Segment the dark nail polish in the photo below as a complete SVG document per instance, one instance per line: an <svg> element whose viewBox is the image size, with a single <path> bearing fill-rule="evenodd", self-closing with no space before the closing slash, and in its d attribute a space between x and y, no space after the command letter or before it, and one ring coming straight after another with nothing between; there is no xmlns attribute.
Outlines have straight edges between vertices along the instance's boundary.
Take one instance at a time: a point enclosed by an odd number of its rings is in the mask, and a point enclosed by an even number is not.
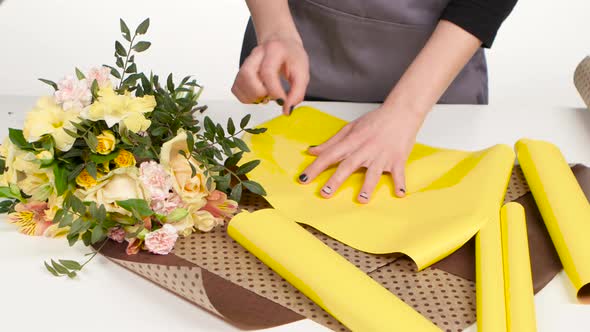
<svg viewBox="0 0 590 332"><path fill-rule="evenodd" d="M332 194L332 190L330 186L326 186L322 188L322 190L324 193L329 195Z"/></svg>
<svg viewBox="0 0 590 332"><path fill-rule="evenodd" d="M281 98L277 99L276 98L276 102L279 106L283 106L284 104L284 100Z"/></svg>
<svg viewBox="0 0 590 332"><path fill-rule="evenodd" d="M399 191L403 193L406 193L406 190L404 188L400 188Z"/></svg>
<svg viewBox="0 0 590 332"><path fill-rule="evenodd" d="M299 177L299 180L302 182L307 182L308 178L309 177L305 174L301 174Z"/></svg>
<svg viewBox="0 0 590 332"><path fill-rule="evenodd" d="M313 148L317 147L317 145L310 145L309 148Z"/></svg>
<svg viewBox="0 0 590 332"><path fill-rule="evenodd" d="M295 107L293 104L290 108L289 113L290 116L292 114Z"/></svg>
<svg viewBox="0 0 590 332"><path fill-rule="evenodd" d="M366 199L368 199L368 194L365 192L363 192L359 194L359 197Z"/></svg>

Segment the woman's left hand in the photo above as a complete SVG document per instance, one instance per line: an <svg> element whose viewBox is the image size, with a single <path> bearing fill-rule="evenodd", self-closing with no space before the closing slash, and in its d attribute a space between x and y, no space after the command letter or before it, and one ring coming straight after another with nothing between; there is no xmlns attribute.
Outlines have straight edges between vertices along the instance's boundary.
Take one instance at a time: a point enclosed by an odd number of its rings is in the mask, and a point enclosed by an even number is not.
<svg viewBox="0 0 590 332"><path fill-rule="evenodd" d="M417 133L423 122L426 114L401 108L387 108L383 106L348 124L329 140L318 146L310 147L308 152L318 157L299 177L299 181L304 184L312 182L316 177L332 165L339 164L336 171L321 189L321 195L325 198L332 197L349 176L361 168L366 168L366 173L364 183L356 199L361 203L368 203L383 173L390 173L393 178L396 197L404 197L406 192L405 185L405 168L406 162L415 142Z"/></svg>

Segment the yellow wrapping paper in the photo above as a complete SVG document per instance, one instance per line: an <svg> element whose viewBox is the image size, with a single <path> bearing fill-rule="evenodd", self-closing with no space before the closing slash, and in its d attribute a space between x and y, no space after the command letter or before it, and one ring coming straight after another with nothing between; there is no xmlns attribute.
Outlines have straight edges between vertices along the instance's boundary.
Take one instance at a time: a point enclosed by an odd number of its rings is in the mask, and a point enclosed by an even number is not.
<svg viewBox="0 0 590 332"><path fill-rule="evenodd" d="M302 292L353 331L440 331L436 326L415 311L337 253L324 244L296 223L284 217L277 210L267 209L252 213L244 212L233 218L228 227L229 235Z"/></svg>
<svg viewBox="0 0 590 332"><path fill-rule="evenodd" d="M566 161L558 148L550 143L542 141L523 139L516 143L518 159L558 254L566 272L577 292L578 299L585 303L590 303L590 205Z"/></svg>
<svg viewBox="0 0 590 332"><path fill-rule="evenodd" d="M519 203L508 203L501 209L501 223L502 245L506 308L506 315L507 331L512 332L532 332L536 331L536 322L533 287L528 242L524 208Z"/></svg>
<svg viewBox="0 0 590 332"><path fill-rule="evenodd" d="M318 195L321 187L333 173L334 169L327 170L309 185L298 184L297 177L315 158L307 153L308 146L322 143L344 126L346 122L312 108L300 107L289 117L282 116L261 125L269 130L263 135L247 135L243 138L250 145L252 152L245 155L244 162L255 159L262 159L262 164L249 174L250 178L262 184L268 193L267 200L288 219L307 224L336 239L359 250L378 254L398 252L408 255L422 269L443 258L463 245L491 218L497 218L514 161L514 153L511 147L499 145L477 152L470 152L442 149L416 144L409 158L406 170L407 198L394 198L392 181L389 175L383 176L369 204L363 205L355 202L365 176L362 171L353 174L342 186L333 198L327 200Z"/></svg>
<svg viewBox="0 0 590 332"><path fill-rule="evenodd" d="M479 332L501 332L507 330L503 267L501 231L498 210L496 213L496 218L487 223L478 233L476 237L476 294L477 326Z"/></svg>

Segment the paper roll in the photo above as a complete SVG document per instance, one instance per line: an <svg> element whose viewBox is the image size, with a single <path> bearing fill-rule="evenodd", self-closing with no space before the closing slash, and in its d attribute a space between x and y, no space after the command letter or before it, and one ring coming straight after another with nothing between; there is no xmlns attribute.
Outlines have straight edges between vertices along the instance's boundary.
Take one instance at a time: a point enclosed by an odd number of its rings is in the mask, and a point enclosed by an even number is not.
<svg viewBox="0 0 590 332"><path fill-rule="evenodd" d="M244 212L233 218L228 227L228 234L307 296L353 331L441 331L437 327L342 257L297 224L281 215L277 210L267 209L252 213Z"/></svg>
<svg viewBox="0 0 590 332"><path fill-rule="evenodd" d="M506 313L507 331L522 332L532 332L536 331L536 322L533 287L529 251L524 207L517 203L508 203L501 209L501 226L502 244L505 298L506 304Z"/></svg>
<svg viewBox="0 0 590 332"><path fill-rule="evenodd" d="M501 332L507 330L506 315L506 304L504 286L503 261L501 231L499 218L500 214L498 213L496 218L490 221L480 230L476 236L476 286L477 318L477 326L479 332Z"/></svg>
<svg viewBox="0 0 590 332"><path fill-rule="evenodd" d="M542 141L523 139L516 144L516 149L519 161L552 240L555 246L568 277L577 291L578 299L584 303L590 303L590 205L565 159L557 147L550 143Z"/></svg>
<svg viewBox="0 0 590 332"><path fill-rule="evenodd" d="M590 108L590 56L584 59L577 67L574 74L574 83L577 89L588 108Z"/></svg>

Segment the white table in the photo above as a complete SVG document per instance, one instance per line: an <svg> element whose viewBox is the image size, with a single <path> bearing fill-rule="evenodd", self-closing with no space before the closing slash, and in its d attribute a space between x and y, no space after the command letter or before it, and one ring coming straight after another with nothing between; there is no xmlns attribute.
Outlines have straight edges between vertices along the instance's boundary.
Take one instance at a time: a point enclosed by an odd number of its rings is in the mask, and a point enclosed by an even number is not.
<svg viewBox="0 0 590 332"><path fill-rule="evenodd" d="M43 260L53 258L79 259L89 250L80 245L70 249L65 240L27 237L16 232L15 228L1 219L0 224L0 330L7 331L43 330L82 331L238 331L229 324L101 257L92 262L76 280L60 279L51 276L42 265ZM580 108L553 107L535 108L508 106L437 106L426 122L418 138L420 142L437 146L470 150L483 148L499 143L511 144L523 137L549 140L559 146L569 162L590 163L590 112ZM577 304L572 286L563 271L535 297L539 331L588 331L590 327L590 307ZM260 106L242 105L232 101L210 101L209 115L216 120L225 122L228 115L238 118L252 112L254 122L259 123L278 115L277 105ZM21 128L25 114L34 104L35 98L0 96L0 136L6 137L8 127ZM375 106L364 104L321 103L310 104L344 119L352 119ZM309 320L305 320L272 329L277 332L296 331L327 331L323 327ZM467 331L476 331L473 325Z"/></svg>

